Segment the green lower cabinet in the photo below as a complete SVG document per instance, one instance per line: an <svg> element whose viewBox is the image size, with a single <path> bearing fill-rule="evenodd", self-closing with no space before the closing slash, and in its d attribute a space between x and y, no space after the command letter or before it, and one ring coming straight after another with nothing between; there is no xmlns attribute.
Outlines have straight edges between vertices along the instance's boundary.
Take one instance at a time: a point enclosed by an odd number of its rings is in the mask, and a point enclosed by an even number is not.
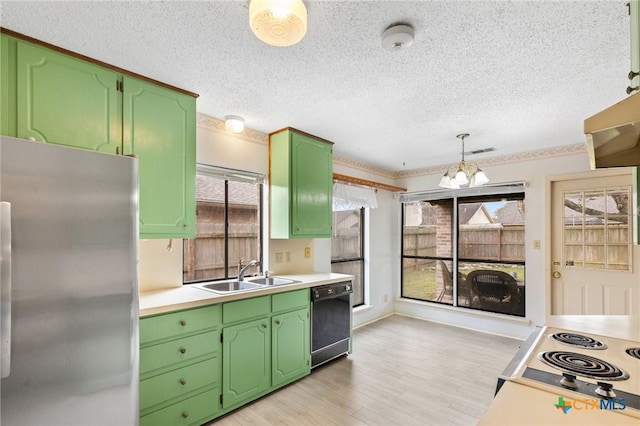
<svg viewBox="0 0 640 426"><path fill-rule="evenodd" d="M213 418L218 410L218 404L213 402L218 400L219 390L212 389L154 412L140 418L140 426L181 426L200 425Z"/></svg>
<svg viewBox="0 0 640 426"><path fill-rule="evenodd" d="M272 317L272 386L277 387L293 380L304 376L310 373L310 329L309 308L294 311Z"/></svg>
<svg viewBox="0 0 640 426"><path fill-rule="evenodd" d="M204 361L144 380L140 381L140 410L141 414L153 411L154 407L158 405L159 400L163 406L175 400L183 399L190 394L207 388L211 388L219 383L219 358L213 358L208 360Z"/></svg>
<svg viewBox="0 0 640 426"><path fill-rule="evenodd" d="M217 350L218 340L218 331L213 331L205 333L183 338L152 346L141 348L140 353L140 375L145 378L146 375L155 371L161 371L169 366L179 366L179 365L198 361L209 356Z"/></svg>
<svg viewBox="0 0 640 426"><path fill-rule="evenodd" d="M222 358L223 362L222 395L223 409L236 405L244 401L248 401L266 391L270 388L271 362L271 330L269 317L259 319L233 326L223 328Z"/></svg>
<svg viewBox="0 0 640 426"><path fill-rule="evenodd" d="M140 378L139 391L140 425L198 425L210 420L220 413L221 360L220 341L221 305L208 306L142 318L140 322Z"/></svg>

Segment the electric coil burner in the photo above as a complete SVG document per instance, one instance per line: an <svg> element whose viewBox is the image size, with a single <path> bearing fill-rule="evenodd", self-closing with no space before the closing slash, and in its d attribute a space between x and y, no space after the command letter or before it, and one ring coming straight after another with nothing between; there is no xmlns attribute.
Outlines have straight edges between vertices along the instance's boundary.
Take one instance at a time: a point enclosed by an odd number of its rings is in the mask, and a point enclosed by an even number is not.
<svg viewBox="0 0 640 426"><path fill-rule="evenodd" d="M630 356L635 358L640 359L640 347L635 347L633 348L627 348L625 352Z"/></svg>
<svg viewBox="0 0 640 426"><path fill-rule="evenodd" d="M607 348L606 344L598 340L591 337L580 334L573 333L569 332L558 332L558 333L549 334L549 338L553 339L561 343L572 346L576 346L587 349L603 350Z"/></svg>
<svg viewBox="0 0 640 426"><path fill-rule="evenodd" d="M538 358L546 364L563 372L563 378L560 383L564 386L570 389L577 389L578 385L574 382L577 376L598 380L598 387L595 391L597 394L607 398L614 398L615 394L612 389L612 385L603 381L615 381L626 380L630 377L627 372L608 362L594 357L579 353L559 351L546 351L538 354Z"/></svg>

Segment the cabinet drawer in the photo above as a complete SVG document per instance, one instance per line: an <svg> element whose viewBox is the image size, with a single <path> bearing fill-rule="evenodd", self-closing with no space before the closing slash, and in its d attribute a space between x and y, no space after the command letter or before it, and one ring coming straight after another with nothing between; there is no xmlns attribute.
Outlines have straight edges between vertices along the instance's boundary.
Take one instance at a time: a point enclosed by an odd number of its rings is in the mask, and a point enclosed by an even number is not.
<svg viewBox="0 0 640 426"><path fill-rule="evenodd" d="M188 310L147 318L140 319L140 342L141 346L166 339L183 336L209 329L217 327L220 323L220 305L215 305L206 307Z"/></svg>
<svg viewBox="0 0 640 426"><path fill-rule="evenodd" d="M294 291L276 294L272 295L272 311L275 312L308 306L310 300L309 289L303 289Z"/></svg>
<svg viewBox="0 0 640 426"><path fill-rule="evenodd" d="M217 354L219 343L219 331L210 332L171 341L152 346L145 347L140 350L140 373L141 379L146 374L158 369L169 368L173 365L177 365L206 356L213 356Z"/></svg>
<svg viewBox="0 0 640 426"><path fill-rule="evenodd" d="M199 425L212 418L219 409L219 390L214 389L169 406L144 416L140 418L140 426L170 426Z"/></svg>
<svg viewBox="0 0 640 426"><path fill-rule="evenodd" d="M219 373L219 357L208 360L162 374L140 382L140 411L143 412L148 408L158 404L181 396L197 390L206 386L212 387L217 385Z"/></svg>
<svg viewBox="0 0 640 426"><path fill-rule="evenodd" d="M271 303L270 296L263 296L226 303L223 304L223 323L231 323L237 321L244 320L267 315L271 312Z"/></svg>

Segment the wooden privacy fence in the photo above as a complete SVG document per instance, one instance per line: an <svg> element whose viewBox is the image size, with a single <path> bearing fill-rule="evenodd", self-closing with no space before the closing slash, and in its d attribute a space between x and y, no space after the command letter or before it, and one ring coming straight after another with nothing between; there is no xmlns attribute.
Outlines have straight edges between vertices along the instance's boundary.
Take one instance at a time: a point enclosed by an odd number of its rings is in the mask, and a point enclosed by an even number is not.
<svg viewBox="0 0 640 426"><path fill-rule="evenodd" d="M256 258L260 252L260 223L256 206L229 206L234 209L233 220L229 222L227 231L228 251L228 261L225 261L225 213L224 206L219 203L204 203L199 201L197 207L196 239L184 240L184 248L183 277L184 281L191 281L225 277L225 262L231 269L228 274L235 277L236 271L232 270L241 257L245 257L247 262Z"/></svg>
<svg viewBox="0 0 640 426"><path fill-rule="evenodd" d="M458 258L505 261L525 261L524 225L519 225L500 227L493 227L466 225L460 227L459 234L459 247ZM403 255L422 256L438 256L436 249L436 225L426 225L424 226L412 226L404 228L403 245ZM411 259L405 259L405 266L411 266Z"/></svg>

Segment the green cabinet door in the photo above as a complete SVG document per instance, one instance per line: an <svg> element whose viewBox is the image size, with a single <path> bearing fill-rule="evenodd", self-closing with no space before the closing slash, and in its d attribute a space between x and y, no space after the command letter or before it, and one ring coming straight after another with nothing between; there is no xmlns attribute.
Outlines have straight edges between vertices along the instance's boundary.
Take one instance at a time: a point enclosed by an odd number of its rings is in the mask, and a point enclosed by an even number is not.
<svg viewBox="0 0 640 426"><path fill-rule="evenodd" d="M272 317L272 386L276 387L308 374L310 371L310 335L309 312L308 308L302 309Z"/></svg>
<svg viewBox="0 0 640 426"><path fill-rule="evenodd" d="M15 105L15 62L9 59L15 57L15 41L4 35L0 35L0 106L0 134L7 136L16 136L15 129L15 120L16 116Z"/></svg>
<svg viewBox="0 0 640 426"><path fill-rule="evenodd" d="M291 232L293 236L313 238L324 237L330 238L332 227L332 190L333 186L332 163L332 145L306 136L292 133L292 192Z"/></svg>
<svg viewBox="0 0 640 426"><path fill-rule="evenodd" d="M640 0L631 0L629 4L631 27L631 40L630 44L631 50L631 72L640 73ZM637 74L630 82L629 87L634 88L632 87L638 88L633 93L638 93L640 90L640 74Z"/></svg>
<svg viewBox="0 0 640 426"><path fill-rule="evenodd" d="M26 42L18 40L16 56L16 107L17 137L116 154L121 148L121 98L117 88L118 74L108 69Z"/></svg>
<svg viewBox="0 0 640 426"><path fill-rule="evenodd" d="M314 137L289 128L270 135L271 229L271 238L330 238L332 233L332 189L333 185L332 158L332 143Z"/></svg>
<svg viewBox="0 0 640 426"><path fill-rule="evenodd" d="M135 155L139 161L139 200L140 238L190 238L195 237L195 98L150 83L124 76L123 123L123 141L124 153Z"/></svg>
<svg viewBox="0 0 640 426"><path fill-rule="evenodd" d="M248 400L270 389L271 363L271 342L270 321L268 317L228 327L223 329L223 352L222 357L223 367L222 390L223 400L223 409L227 408Z"/></svg>

